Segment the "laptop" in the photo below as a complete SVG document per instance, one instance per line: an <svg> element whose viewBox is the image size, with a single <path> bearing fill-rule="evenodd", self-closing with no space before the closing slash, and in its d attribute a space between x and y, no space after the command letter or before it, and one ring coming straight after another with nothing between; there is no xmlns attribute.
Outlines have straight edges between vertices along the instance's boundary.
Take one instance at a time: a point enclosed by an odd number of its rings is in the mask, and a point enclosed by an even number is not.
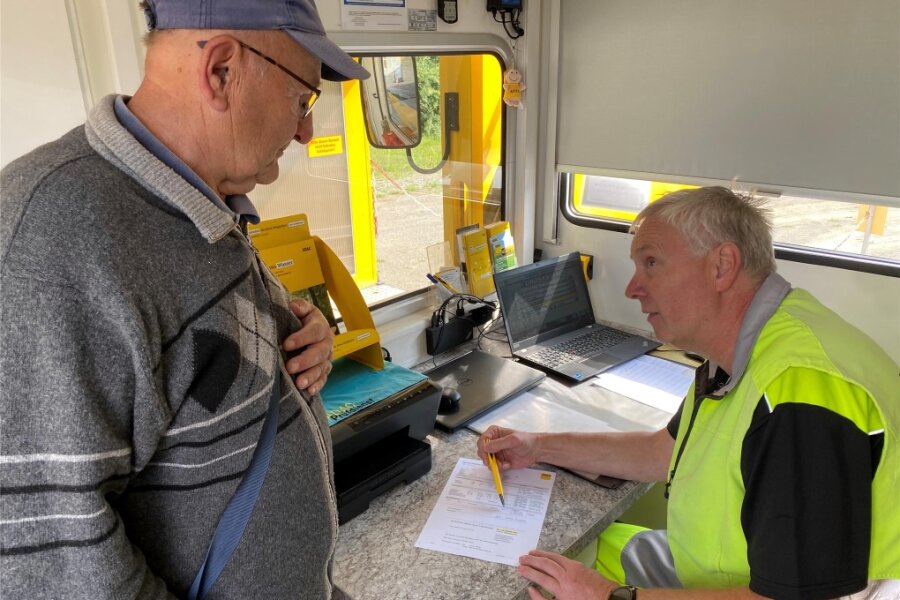
<svg viewBox="0 0 900 600"><path fill-rule="evenodd" d="M579 253L573 253L494 274L495 287L513 356L528 364L571 380L581 381L657 348L661 343L596 323Z"/></svg>
<svg viewBox="0 0 900 600"><path fill-rule="evenodd" d="M436 424L439 428L453 432L487 411L513 398L519 394L535 386L546 377L543 372L502 357L476 350L464 355L424 373L441 388L451 387L460 393L459 410L454 413L436 415Z"/></svg>

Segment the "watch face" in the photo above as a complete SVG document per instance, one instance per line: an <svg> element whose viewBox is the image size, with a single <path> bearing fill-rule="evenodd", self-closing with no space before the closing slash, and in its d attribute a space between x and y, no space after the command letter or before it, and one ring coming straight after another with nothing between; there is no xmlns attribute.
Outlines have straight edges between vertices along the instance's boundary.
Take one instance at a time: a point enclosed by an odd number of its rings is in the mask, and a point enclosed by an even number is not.
<svg viewBox="0 0 900 600"><path fill-rule="evenodd" d="M635 600L636 598L635 588L630 586L622 586L614 590L609 597L610 600Z"/></svg>

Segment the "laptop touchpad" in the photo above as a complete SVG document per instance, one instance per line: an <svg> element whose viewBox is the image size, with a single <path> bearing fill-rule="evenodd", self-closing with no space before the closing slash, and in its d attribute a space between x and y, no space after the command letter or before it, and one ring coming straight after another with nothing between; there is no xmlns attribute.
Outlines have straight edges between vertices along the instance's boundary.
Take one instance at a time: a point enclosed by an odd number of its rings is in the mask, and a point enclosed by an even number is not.
<svg viewBox="0 0 900 600"><path fill-rule="evenodd" d="M581 363L585 367L595 370L604 370L622 361L616 357L604 353L602 354L591 357Z"/></svg>

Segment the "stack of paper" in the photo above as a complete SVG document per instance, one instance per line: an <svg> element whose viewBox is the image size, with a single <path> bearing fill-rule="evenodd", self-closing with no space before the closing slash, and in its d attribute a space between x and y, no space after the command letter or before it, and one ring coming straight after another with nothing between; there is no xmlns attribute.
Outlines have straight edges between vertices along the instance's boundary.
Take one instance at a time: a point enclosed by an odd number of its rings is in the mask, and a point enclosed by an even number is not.
<svg viewBox="0 0 900 600"><path fill-rule="evenodd" d="M491 424L522 431L557 432L604 432L617 431L609 423L584 412L574 410L543 396L539 389L528 391L467 424L468 428L478 433L483 433Z"/></svg>
<svg viewBox="0 0 900 600"><path fill-rule="evenodd" d="M694 380L695 368L656 357L644 355L598 375L593 381L594 385L603 387L673 415L677 410Z"/></svg>

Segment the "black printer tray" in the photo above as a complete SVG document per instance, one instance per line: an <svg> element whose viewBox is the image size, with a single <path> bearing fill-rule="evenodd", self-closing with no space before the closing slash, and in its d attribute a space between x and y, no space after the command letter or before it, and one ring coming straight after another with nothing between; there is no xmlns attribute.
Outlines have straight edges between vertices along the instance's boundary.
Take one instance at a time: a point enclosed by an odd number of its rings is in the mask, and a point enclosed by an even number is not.
<svg viewBox="0 0 900 600"><path fill-rule="evenodd" d="M366 510L373 499L401 483L410 483L428 472L431 467L431 447L429 443L411 438L404 430L380 441L361 452L350 456L335 464L335 478L339 518L339 523L343 524Z"/></svg>

